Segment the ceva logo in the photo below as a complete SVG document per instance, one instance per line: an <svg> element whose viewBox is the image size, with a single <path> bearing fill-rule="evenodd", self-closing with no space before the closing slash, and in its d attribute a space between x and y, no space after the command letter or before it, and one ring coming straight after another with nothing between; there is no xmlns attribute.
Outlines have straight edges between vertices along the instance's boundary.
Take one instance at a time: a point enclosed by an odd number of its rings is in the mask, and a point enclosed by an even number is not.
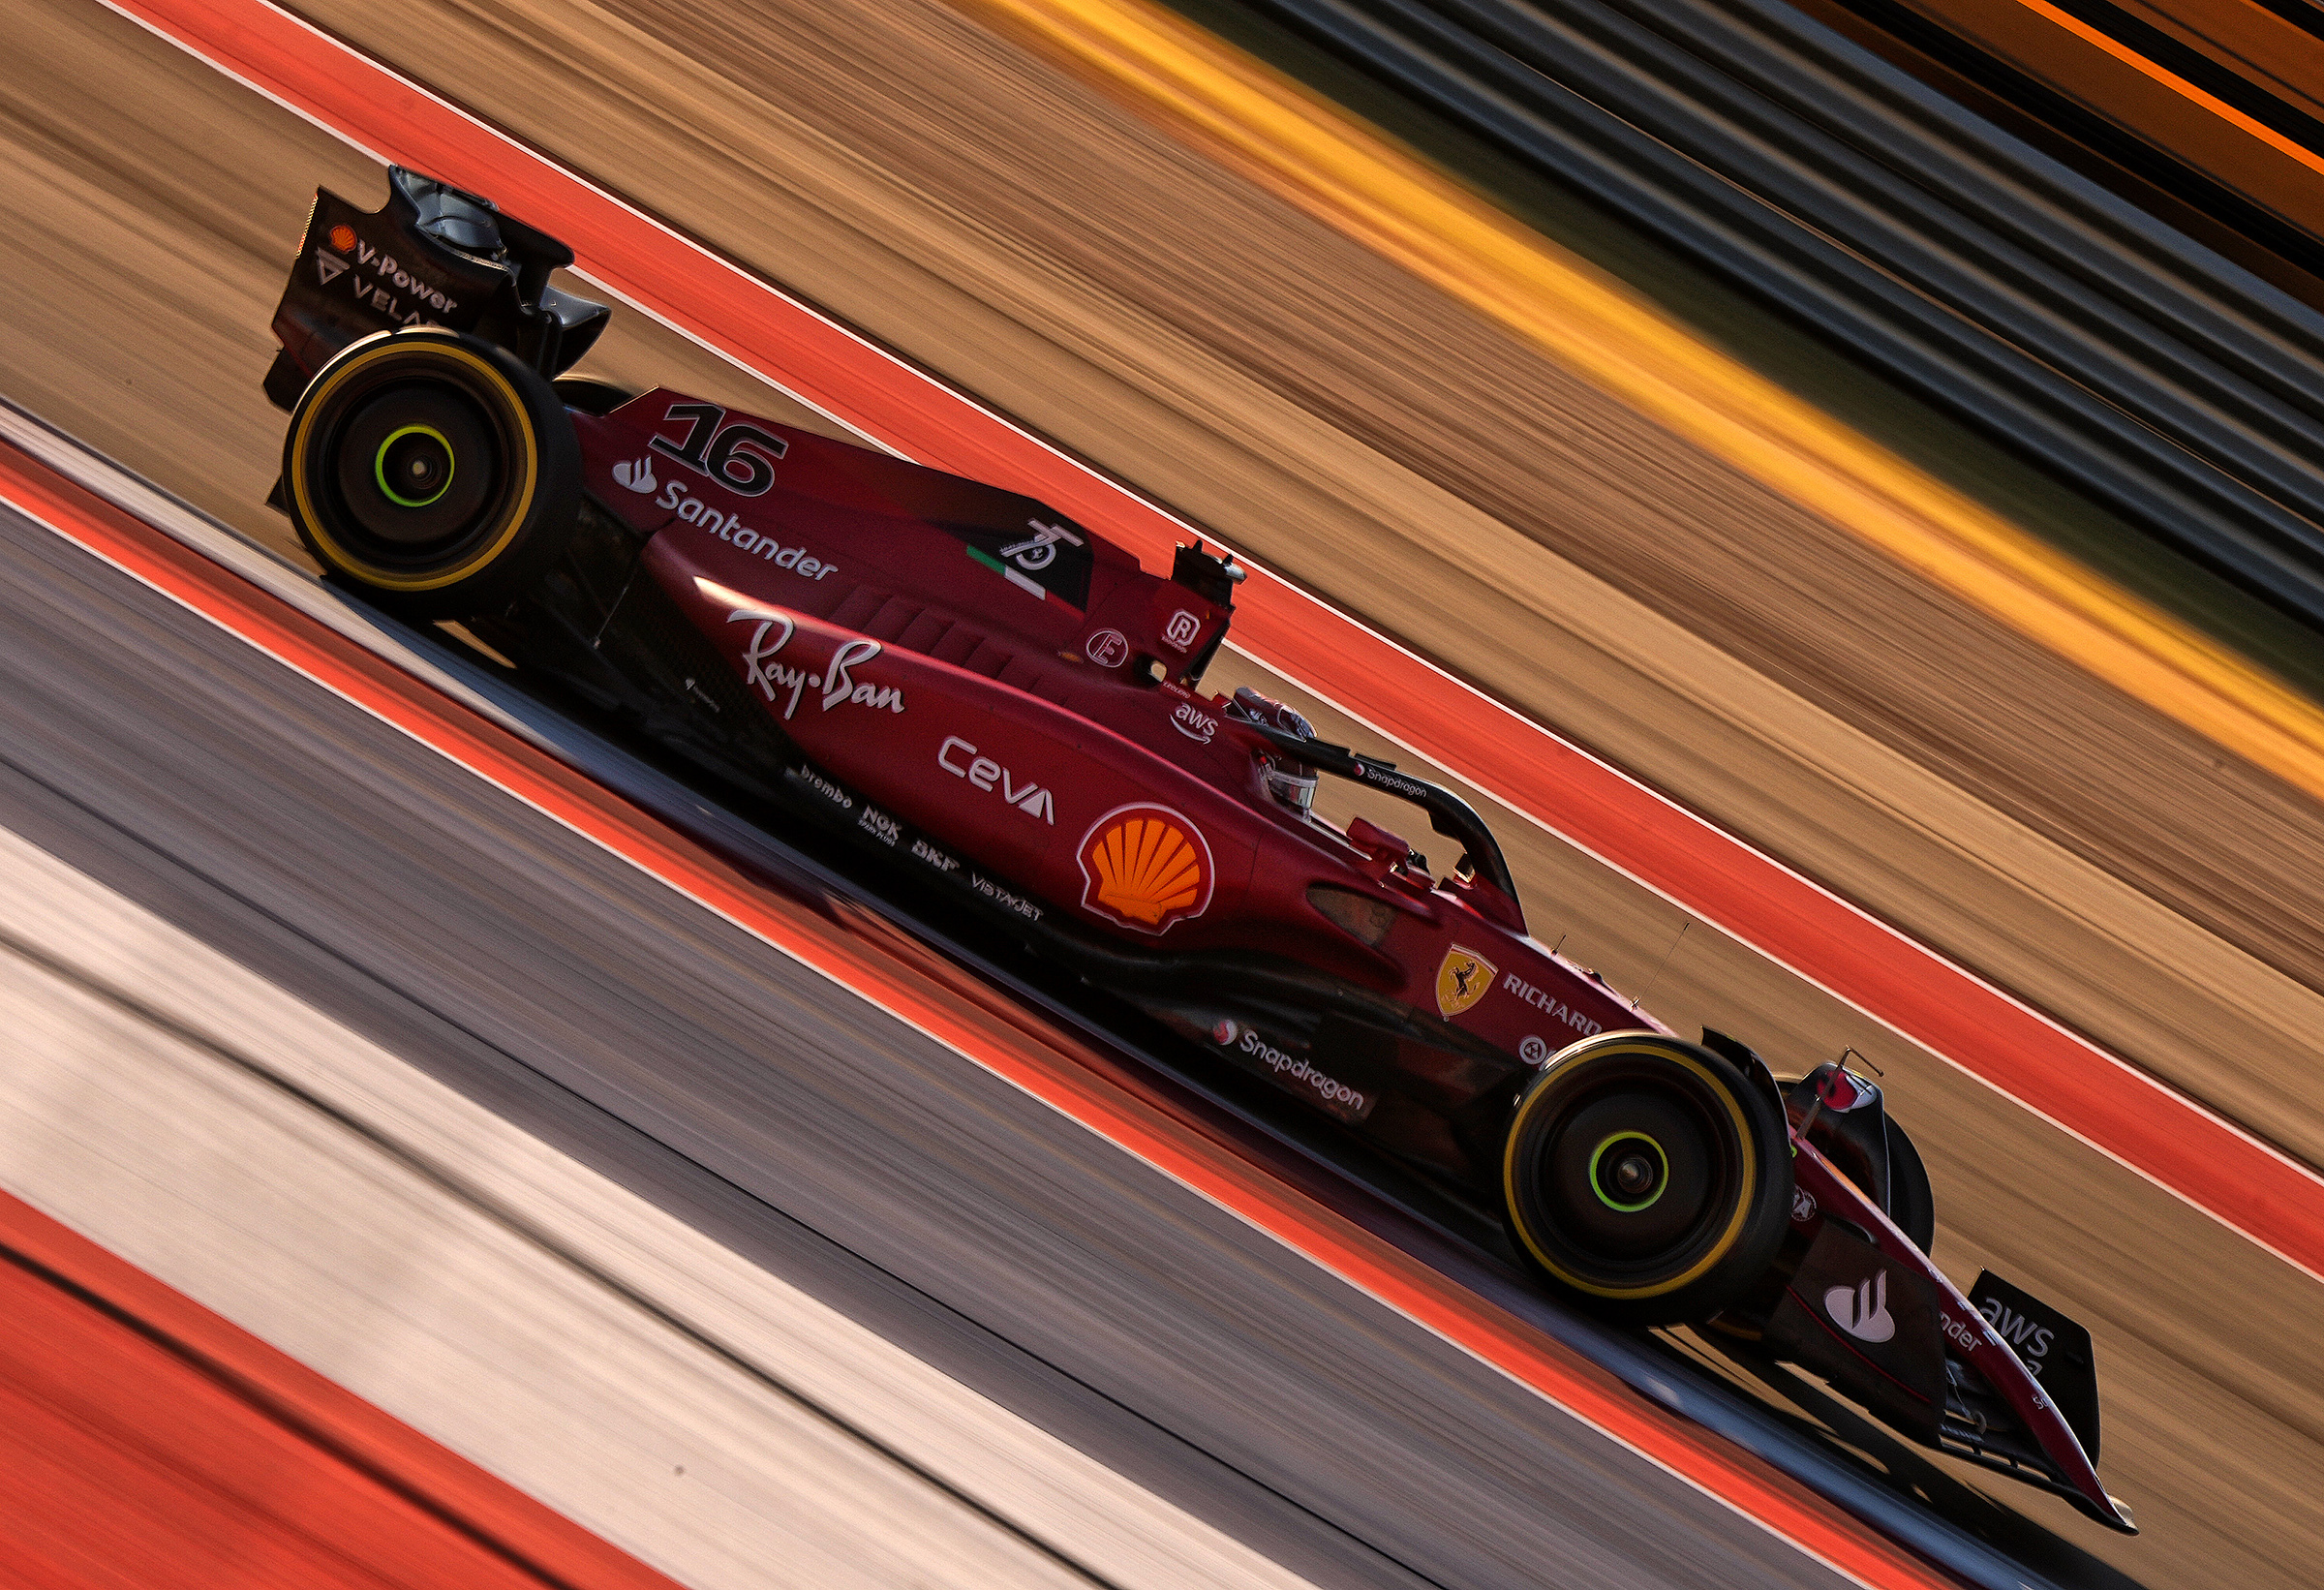
<svg viewBox="0 0 2324 1590"><path fill-rule="evenodd" d="M642 458L634 461L618 461L612 467L613 476L619 484L634 493L645 494L653 492L658 483L651 469L650 460Z"/></svg>
<svg viewBox="0 0 2324 1590"><path fill-rule="evenodd" d="M980 790L1003 793L1005 803L1053 826L1055 822L1054 798L1051 791L1027 778L1021 783L1013 771L990 757L978 754L978 748L958 735L946 738L936 757L939 766Z"/></svg>
<svg viewBox="0 0 2324 1590"><path fill-rule="evenodd" d="M1886 1342L1895 1336L1896 1324L1886 1305L1887 1278L1883 1269L1875 1277L1852 1288L1841 1286L1828 1289L1824 1295L1824 1305L1833 1322L1850 1334L1869 1343Z"/></svg>

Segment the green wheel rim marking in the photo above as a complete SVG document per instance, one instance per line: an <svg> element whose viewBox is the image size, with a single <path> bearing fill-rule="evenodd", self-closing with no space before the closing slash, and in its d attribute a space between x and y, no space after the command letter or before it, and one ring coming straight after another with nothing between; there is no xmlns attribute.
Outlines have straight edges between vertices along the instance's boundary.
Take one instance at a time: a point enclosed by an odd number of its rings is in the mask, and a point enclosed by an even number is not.
<svg viewBox="0 0 2324 1590"><path fill-rule="evenodd" d="M375 477L383 495L398 505L411 508L425 507L440 500L448 489L456 469L456 460L448 441L433 427L415 424L400 427L383 440L375 455ZM443 448L447 466L443 482L433 494L424 499L406 498L387 482L384 461L388 450L400 438L414 434L426 436L434 440Z"/></svg>
<svg viewBox="0 0 2324 1590"><path fill-rule="evenodd" d="M1667 1156L1658 1142L1642 1133L1632 1131L1622 1131L1606 1137L1595 1148L1589 1162L1587 1175L1592 1189L1602 1204L1619 1212L1639 1212L1653 1206L1668 1186L1669 1171ZM1597 1177L1599 1167L1607 1150L1617 1144L1635 1141L1645 1144L1653 1152L1661 1167L1661 1174L1653 1192L1641 1202L1622 1203L1608 1196Z"/></svg>

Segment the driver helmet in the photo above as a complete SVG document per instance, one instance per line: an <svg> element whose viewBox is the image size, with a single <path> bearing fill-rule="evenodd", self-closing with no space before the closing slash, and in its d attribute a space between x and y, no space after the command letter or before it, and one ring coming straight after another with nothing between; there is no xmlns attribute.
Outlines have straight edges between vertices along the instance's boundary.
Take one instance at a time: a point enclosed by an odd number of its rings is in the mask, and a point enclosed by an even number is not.
<svg viewBox="0 0 2324 1590"><path fill-rule="evenodd" d="M1273 799L1304 815L1310 814L1318 782L1317 770L1310 764L1278 754L1262 758L1264 785ZM1311 724L1295 710L1245 686L1235 690L1230 708L1252 721L1297 736L1301 740L1315 738Z"/></svg>
<svg viewBox="0 0 2324 1590"><path fill-rule="evenodd" d="M1267 760L1263 777L1268 793L1277 801L1304 814L1310 813L1318 783L1317 772L1308 764L1276 758Z"/></svg>

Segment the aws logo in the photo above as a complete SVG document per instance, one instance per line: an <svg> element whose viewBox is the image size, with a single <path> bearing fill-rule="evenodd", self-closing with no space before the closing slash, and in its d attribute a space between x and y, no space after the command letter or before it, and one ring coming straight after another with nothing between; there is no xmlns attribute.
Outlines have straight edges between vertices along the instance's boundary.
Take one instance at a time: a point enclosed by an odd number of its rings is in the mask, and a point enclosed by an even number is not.
<svg viewBox="0 0 2324 1590"><path fill-rule="evenodd" d="M1191 703L1179 703L1172 717L1173 727L1188 738L1207 745L1212 742L1219 726L1218 719L1203 712Z"/></svg>
<svg viewBox="0 0 2324 1590"><path fill-rule="evenodd" d="M2054 1332L2051 1328L2039 1324L2024 1313L2012 1310L1995 1297L1983 1300L1980 1310L1993 1330L2011 1346L2033 1373L2039 1374L2053 1344Z"/></svg>
<svg viewBox="0 0 2324 1590"><path fill-rule="evenodd" d="M1177 922L1201 915L1210 902L1214 868L1206 841L1192 823L1171 809L1138 803L1115 809L1092 825L1079 847L1078 858L1086 882L1083 906L1123 927L1159 935Z"/></svg>

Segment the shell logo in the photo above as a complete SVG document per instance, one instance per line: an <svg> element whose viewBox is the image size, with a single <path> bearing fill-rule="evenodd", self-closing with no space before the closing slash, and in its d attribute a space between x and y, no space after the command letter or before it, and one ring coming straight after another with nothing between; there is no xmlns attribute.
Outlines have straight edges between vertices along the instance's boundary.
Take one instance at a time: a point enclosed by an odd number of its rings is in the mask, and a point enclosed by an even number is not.
<svg viewBox="0 0 2324 1590"><path fill-rule="evenodd" d="M1093 824L1079 847L1078 857L1086 882L1083 906L1126 928L1159 935L1176 922L1201 915L1210 902L1214 866L1207 843L1193 823L1173 810L1153 805L1129 805L1113 810Z"/></svg>

